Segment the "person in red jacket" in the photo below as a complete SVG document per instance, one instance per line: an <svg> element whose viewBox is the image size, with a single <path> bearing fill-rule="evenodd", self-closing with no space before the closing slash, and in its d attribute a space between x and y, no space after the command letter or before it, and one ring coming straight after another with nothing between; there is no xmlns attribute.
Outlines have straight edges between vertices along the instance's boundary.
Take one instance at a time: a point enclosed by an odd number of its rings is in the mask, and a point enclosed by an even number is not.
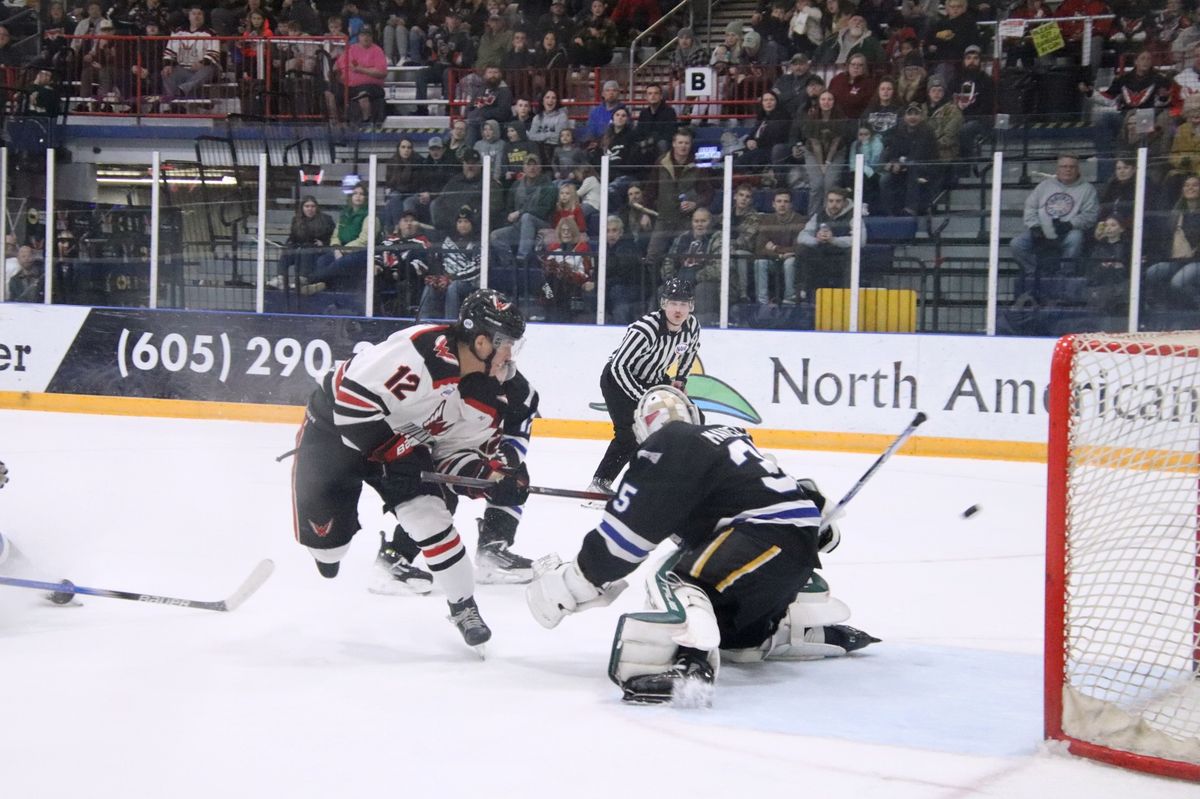
<svg viewBox="0 0 1200 799"><path fill-rule="evenodd" d="M856 119L860 117L875 94L876 81L867 74L867 58L860 54L854 54L849 60L845 71L837 74L830 82L828 89L834 96L837 105L846 117Z"/></svg>

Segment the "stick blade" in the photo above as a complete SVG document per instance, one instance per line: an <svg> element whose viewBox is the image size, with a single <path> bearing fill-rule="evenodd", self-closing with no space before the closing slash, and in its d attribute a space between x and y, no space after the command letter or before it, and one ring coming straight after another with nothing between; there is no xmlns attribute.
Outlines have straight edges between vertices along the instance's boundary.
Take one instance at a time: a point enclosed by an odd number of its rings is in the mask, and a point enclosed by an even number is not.
<svg viewBox="0 0 1200 799"><path fill-rule="evenodd" d="M219 609L230 612L235 610L241 605L262 586L274 571L275 565L272 559L264 559L255 568L244 582L228 597L220 603Z"/></svg>

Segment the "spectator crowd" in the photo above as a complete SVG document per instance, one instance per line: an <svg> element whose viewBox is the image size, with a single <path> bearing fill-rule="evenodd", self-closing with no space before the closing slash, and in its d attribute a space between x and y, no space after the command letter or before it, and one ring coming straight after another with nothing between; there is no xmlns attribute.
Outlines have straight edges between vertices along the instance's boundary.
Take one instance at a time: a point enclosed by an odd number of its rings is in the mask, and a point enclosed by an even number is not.
<svg viewBox="0 0 1200 799"><path fill-rule="evenodd" d="M670 20L643 36L670 5L646 0L360 0L137 1L39 4L34 28L11 23L38 46L15 52L8 27L0 26L0 63L36 74L30 85L57 86L87 110L174 111L227 73L236 76L246 111L262 110L264 89L280 90L301 111L371 127L381 121L388 78L397 69L414 84L420 114L430 85L441 85L453 119L449 128L427 140L401 139L382 180L377 266L423 315L440 315L477 283L482 249L486 246L494 281L538 301L544 319L585 319L594 315L599 247L606 247L608 313L613 322L633 319L662 280L679 275L696 284L697 312L704 322L717 316L723 227L729 222L732 302L783 308L812 301L819 288L846 285L854 207L876 216L919 218L984 157L1001 118L1073 118L1092 142L1097 184L1083 180L1079 159L1065 152L1050 177L1031 192L1009 253L1020 271L1016 293L1041 301L1040 274L1072 270L1108 284L1134 224L1128 188L1136 147L1151 149L1152 208L1164 219L1149 285L1200 290L1200 260L1192 263L1191 187L1200 170L1200 32L1194 4L1180 0L1062 0L916 2L912 0L763 0L748 18L728 23L709 43L692 28ZM337 221L310 197L301 202L275 286L316 294L360 279L365 269L365 186L351 190ZM605 70L634 42L661 48L665 70L629 86L622 69ZM735 180L729 221L721 218L722 156L733 153ZM707 96L689 96L684 75L692 67L708 67L717 81ZM865 165L862 195L849 192L858 155ZM1057 24L1059 41L1033 34L1046 24ZM486 190L489 238L480 241ZM610 180L602 187L598 169L606 155ZM608 219L600 219L601 193L607 191ZM483 184L483 159L491 164L489 184Z"/></svg>

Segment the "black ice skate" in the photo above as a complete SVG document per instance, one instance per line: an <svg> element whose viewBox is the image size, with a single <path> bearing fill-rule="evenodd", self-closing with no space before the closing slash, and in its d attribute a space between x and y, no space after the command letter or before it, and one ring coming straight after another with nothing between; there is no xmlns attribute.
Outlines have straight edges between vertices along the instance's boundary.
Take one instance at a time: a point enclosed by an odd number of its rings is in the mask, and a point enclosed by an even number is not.
<svg viewBox="0 0 1200 799"><path fill-rule="evenodd" d="M462 635L465 642L470 646L478 648L491 639L491 631L482 618L476 603L472 596L459 602L449 602L450 618Z"/></svg>
<svg viewBox="0 0 1200 799"><path fill-rule="evenodd" d="M842 647L847 653L861 649L871 644L880 642L881 639L876 638L865 632L847 625L833 625L824 627L824 643L831 644Z"/></svg>
<svg viewBox="0 0 1200 799"><path fill-rule="evenodd" d="M388 543L382 530L380 534L381 542L368 590L373 593L391 595L427 595L432 590L433 578L431 574L415 566Z"/></svg>
<svg viewBox="0 0 1200 799"><path fill-rule="evenodd" d="M535 578L534 562L511 551L507 542L502 540L497 540L479 544L476 554L475 573L476 581L481 584L523 584L531 582ZM481 536L484 528L483 520L479 520Z"/></svg>
<svg viewBox="0 0 1200 799"><path fill-rule="evenodd" d="M681 647L673 667L667 671L657 674L634 676L622 684L623 701L641 704L660 704L670 702L680 706L710 707L715 675L706 653L693 648Z"/></svg>

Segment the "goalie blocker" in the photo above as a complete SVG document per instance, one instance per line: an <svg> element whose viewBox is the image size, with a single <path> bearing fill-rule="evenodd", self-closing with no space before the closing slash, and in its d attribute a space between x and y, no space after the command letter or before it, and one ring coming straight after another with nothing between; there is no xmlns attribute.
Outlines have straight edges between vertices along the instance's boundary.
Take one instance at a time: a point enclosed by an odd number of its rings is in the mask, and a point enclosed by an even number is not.
<svg viewBox="0 0 1200 799"><path fill-rule="evenodd" d="M599 525L587 534L577 558L540 577L526 591L532 615L545 627L554 627L569 613L609 604L625 586L624 580L671 531L679 538L679 550L656 571L647 593L649 611L622 615L615 635L608 673L631 702L662 702L683 697L707 704L722 659L736 663L773 659L809 659L842 655L878 640L841 623L850 616L845 604L830 597L827 583L813 572L819 565L818 526L824 500L811 484L806 488L757 451L746 432L738 428L700 425L694 407L683 393L661 386L648 392L639 404L635 424L640 446ZM828 529L821 542L827 551L837 544Z"/></svg>

